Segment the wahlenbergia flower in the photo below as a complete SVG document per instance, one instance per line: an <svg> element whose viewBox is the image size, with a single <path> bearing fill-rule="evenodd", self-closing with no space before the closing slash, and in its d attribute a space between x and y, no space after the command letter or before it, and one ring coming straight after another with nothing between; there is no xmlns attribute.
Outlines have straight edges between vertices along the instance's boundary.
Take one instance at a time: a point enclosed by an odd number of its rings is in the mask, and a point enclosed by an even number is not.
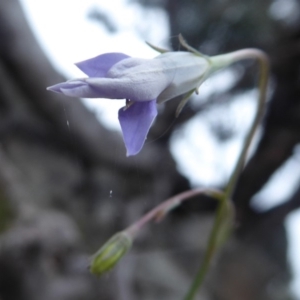
<svg viewBox="0 0 300 300"><path fill-rule="evenodd" d="M137 154L142 148L150 128L157 114L156 103L161 103L182 94L186 100L201 84L206 79L212 68L210 61L207 57L189 52L167 52L161 54L153 59L132 58L122 53L107 53L78 63L75 65L89 77L87 78L74 79L66 82L57 84L48 88L49 90L69 96L73 97L94 98L126 99L126 105L119 110L119 119L128 156Z"/></svg>

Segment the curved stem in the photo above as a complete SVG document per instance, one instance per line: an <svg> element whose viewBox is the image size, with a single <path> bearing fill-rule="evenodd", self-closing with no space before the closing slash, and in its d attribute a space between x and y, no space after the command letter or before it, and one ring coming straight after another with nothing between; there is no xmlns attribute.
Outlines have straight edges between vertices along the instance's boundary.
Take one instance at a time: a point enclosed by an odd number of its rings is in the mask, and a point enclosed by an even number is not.
<svg viewBox="0 0 300 300"><path fill-rule="evenodd" d="M200 188L186 191L176 195L168 199L153 209L125 230L130 236L134 237L137 233L145 224L154 219L154 220L159 221L170 211L181 204L184 201L201 194L207 195L220 201L224 196L224 192L214 189L208 189Z"/></svg>
<svg viewBox="0 0 300 300"><path fill-rule="evenodd" d="M219 62L219 64L231 64L238 61L248 59L256 59L259 64L259 95L257 108L255 116L253 122L246 138L241 152L234 169L232 174L227 185L226 192L226 198L231 199L232 194L236 185L237 180L244 166L248 150L257 128L262 118L264 110L266 99L269 69L269 61L267 55L263 51L256 49L244 49L227 54L213 57L212 60Z"/></svg>
<svg viewBox="0 0 300 300"><path fill-rule="evenodd" d="M199 269L193 282L184 300L193 300L197 293L203 281L208 270L213 256L218 248L219 244L218 243L219 233L222 229L224 214L229 204L237 182L239 176L244 166L248 151L256 130L262 118L263 113L266 100L266 96L268 80L269 66L268 58L264 52L256 49L244 49L246 50L241 50L231 53L210 58L212 63L213 68L218 69L229 65L235 62L246 59L256 59L259 63L260 70L259 77L259 95L256 113L252 124L246 137L239 157L230 177L222 200L219 205L214 223L205 252L203 262Z"/></svg>
<svg viewBox="0 0 300 300"><path fill-rule="evenodd" d="M221 226L223 223L222 221L227 209L226 207L226 203L227 202L223 201L219 204L211 233L209 237L208 245L205 251L203 262L200 268L197 273L195 278L188 292L188 293L184 299L186 300L190 300L194 299L201 285L205 278L205 276L209 269L211 261L217 249L217 243Z"/></svg>

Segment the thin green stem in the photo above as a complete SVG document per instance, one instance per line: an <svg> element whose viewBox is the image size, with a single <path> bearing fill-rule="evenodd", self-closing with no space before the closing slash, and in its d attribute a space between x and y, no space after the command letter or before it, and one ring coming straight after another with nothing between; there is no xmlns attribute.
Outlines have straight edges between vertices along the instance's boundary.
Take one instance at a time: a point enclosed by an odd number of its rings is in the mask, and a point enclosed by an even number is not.
<svg viewBox="0 0 300 300"><path fill-rule="evenodd" d="M260 70L259 77L259 93L257 109L253 122L246 137L239 157L230 177L222 200L219 204L214 223L205 252L202 265L201 265L191 286L184 300L193 300L195 297L207 273L213 257L219 246L219 234L222 230L224 217L226 213L239 176L244 166L248 151L256 130L262 118L263 113L266 100L266 96L268 80L269 66L268 58L264 52L256 49L244 49L246 50L241 50L228 54L217 56L211 58L212 65L216 69L227 66L235 62L247 59L256 59L259 63Z"/></svg>
<svg viewBox="0 0 300 300"><path fill-rule="evenodd" d="M261 121L263 114L266 100L268 79L269 75L269 62L268 58L266 54L260 50L254 49L247 49L234 52L231 54L233 58L231 62L236 62L241 60L250 59L256 59L259 64L259 94L257 108L255 116L247 136L244 142L243 147L232 174L227 185L226 192L226 198L231 199L234 190L239 176L244 166L248 151L256 130L258 126Z"/></svg>
<svg viewBox="0 0 300 300"><path fill-rule="evenodd" d="M202 284L209 269L211 261L217 249L217 242L220 229L220 228L223 223L222 221L225 213L226 205L225 201L221 201L218 206L218 207L212 230L209 238L208 245L205 252L202 265L201 266L196 275L195 279L192 284L188 293L184 299L187 300L193 300L196 295L201 285Z"/></svg>
<svg viewBox="0 0 300 300"><path fill-rule="evenodd" d="M167 214L173 209L178 206L184 201L194 197L198 195L207 195L218 200L222 199L224 196L224 192L214 189L198 188L200 189L195 189L186 191L176 195L168 199L150 211L140 219L125 230L130 236L134 237L145 224L152 220L160 221Z"/></svg>

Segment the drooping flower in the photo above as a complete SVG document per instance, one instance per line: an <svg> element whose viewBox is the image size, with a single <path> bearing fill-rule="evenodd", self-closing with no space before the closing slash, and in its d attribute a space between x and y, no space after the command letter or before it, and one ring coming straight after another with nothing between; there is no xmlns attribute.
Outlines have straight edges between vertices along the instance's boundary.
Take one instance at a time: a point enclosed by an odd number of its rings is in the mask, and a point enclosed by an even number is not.
<svg viewBox="0 0 300 300"><path fill-rule="evenodd" d="M126 105L119 110L119 119L128 156L137 154L142 148L150 128L157 114L156 103L161 103L171 99L182 94L186 99L197 89L210 73L212 69L210 60L204 56L189 52L167 52L161 54L153 59L132 58L125 54L121 53L107 53L78 63L75 65L89 77L87 78L75 79L49 87L48 90L63 94L72 97L95 98L126 99Z"/></svg>

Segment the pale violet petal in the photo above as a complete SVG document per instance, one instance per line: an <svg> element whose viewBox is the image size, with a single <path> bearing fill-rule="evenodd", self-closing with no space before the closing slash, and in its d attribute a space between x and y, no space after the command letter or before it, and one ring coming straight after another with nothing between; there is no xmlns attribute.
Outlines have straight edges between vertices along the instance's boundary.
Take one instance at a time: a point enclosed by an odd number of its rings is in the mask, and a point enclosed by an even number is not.
<svg viewBox="0 0 300 300"><path fill-rule="evenodd" d="M89 98L98 98L121 99L129 99L135 101L149 101L149 99L155 99L159 94L162 88L159 84L154 87L152 82L142 81L137 80L133 81L129 78L125 77L126 78L87 78L70 80L66 82L57 84L53 86L47 88L47 89L58 93L62 93L68 96L74 97Z"/></svg>
<svg viewBox="0 0 300 300"><path fill-rule="evenodd" d="M119 111L119 120L121 127L125 144L127 151L127 156L131 156L137 154L142 148L145 142L147 135L152 124L157 114L156 99L151 101L143 102L136 102L127 108L122 107Z"/></svg>
<svg viewBox="0 0 300 300"><path fill-rule="evenodd" d="M195 54L188 52L170 52L159 55L154 59L160 61L161 61L163 65L163 69L168 73L168 77L172 78L171 82L166 88L158 97L157 102L160 103L171 99L175 97L186 93L194 89L198 88L208 75L208 71L210 70L210 65L207 59L203 57L197 56Z"/></svg>
<svg viewBox="0 0 300 300"><path fill-rule="evenodd" d="M127 55L122 53L106 53L95 57L75 64L80 70L90 77L106 77L106 75L110 68L117 63L122 60L131 57Z"/></svg>
<svg viewBox="0 0 300 300"><path fill-rule="evenodd" d="M91 87L98 91L99 95L98 98L123 99L129 99L138 102L149 101L149 99L156 99L158 96L169 84L166 77L162 73L162 77L160 74L150 76L147 74L133 73L127 76L120 76L120 78L87 78L86 81Z"/></svg>
<svg viewBox="0 0 300 300"><path fill-rule="evenodd" d="M100 97L98 91L91 87L86 83L85 79L74 79L76 80L72 80L54 85L47 88L47 90L49 90L57 93L61 93L67 96L73 97L84 98L96 98Z"/></svg>
<svg viewBox="0 0 300 300"><path fill-rule="evenodd" d="M62 93L61 89L60 88L65 86L66 84L66 82L64 82L62 83L56 84L52 86L48 87L47 86L47 90L58 93Z"/></svg>

